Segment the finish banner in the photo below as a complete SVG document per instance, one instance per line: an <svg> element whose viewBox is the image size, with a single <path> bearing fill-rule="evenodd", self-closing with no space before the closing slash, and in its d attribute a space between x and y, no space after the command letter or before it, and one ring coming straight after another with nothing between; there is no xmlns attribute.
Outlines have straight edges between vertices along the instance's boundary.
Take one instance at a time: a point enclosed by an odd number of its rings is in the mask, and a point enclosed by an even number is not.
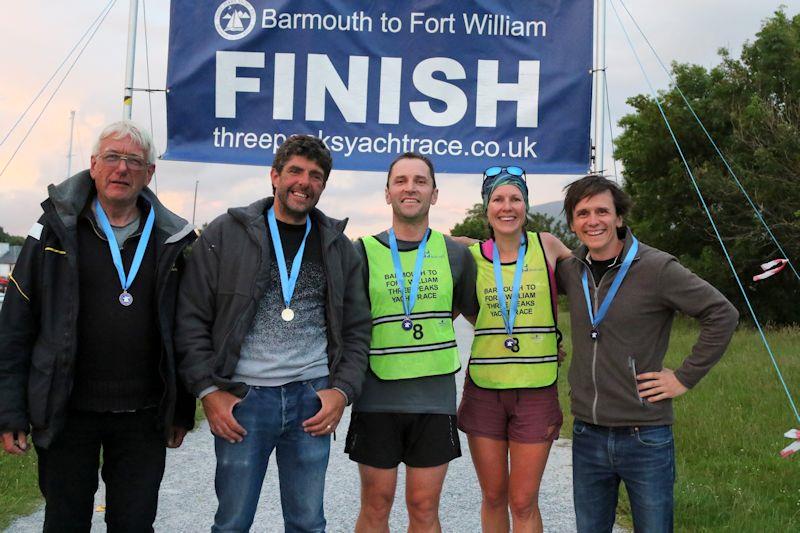
<svg viewBox="0 0 800 533"><path fill-rule="evenodd" d="M489 0L454 2L423 0L396 2L322 0L171 0L167 109L168 145L164 159L261 165L270 165L276 148L292 133L306 133L321 137L333 153L335 169L386 171L391 160L408 150L429 156L440 172L477 173L489 165L518 165L530 173L584 174L589 168L590 138L593 0Z"/></svg>

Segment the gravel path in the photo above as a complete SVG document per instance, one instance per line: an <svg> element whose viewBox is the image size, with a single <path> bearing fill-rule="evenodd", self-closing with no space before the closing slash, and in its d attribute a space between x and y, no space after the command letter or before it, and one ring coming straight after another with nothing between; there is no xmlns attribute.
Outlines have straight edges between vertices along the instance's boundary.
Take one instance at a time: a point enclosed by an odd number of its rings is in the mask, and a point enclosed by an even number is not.
<svg viewBox="0 0 800 533"><path fill-rule="evenodd" d="M168 451L166 471L162 485L155 529L161 532L193 532L209 530L217 506L213 485L215 461L212 438L206 422L199 429L189 434L181 448ZM359 480L356 466L343 453L345 436L349 421L349 408L340 424L341 432L332 444L330 465L327 474L325 503L329 532L353 532L359 501ZM467 532L480 532L480 490L470 459L465 435L460 434L463 457L452 462L446 479L441 502L441 519L444 531ZM575 532L571 485L571 464L570 441L558 440L553 447L543 479L540 497L540 505L546 532ZM269 465L253 530L258 531L278 532L283 530L279 499L277 471L273 458ZM389 520L391 531L404 531L408 527L404 499L404 471L401 467L395 504ZM44 514L41 510L14 522L6 531L17 533L40 532ZM471 327L462 318L455 322L462 362L466 362L472 337ZM102 483L96 498L96 511L93 521L93 531L105 531L102 509L104 491ZM457 377L462 383L464 375L462 370Z"/></svg>

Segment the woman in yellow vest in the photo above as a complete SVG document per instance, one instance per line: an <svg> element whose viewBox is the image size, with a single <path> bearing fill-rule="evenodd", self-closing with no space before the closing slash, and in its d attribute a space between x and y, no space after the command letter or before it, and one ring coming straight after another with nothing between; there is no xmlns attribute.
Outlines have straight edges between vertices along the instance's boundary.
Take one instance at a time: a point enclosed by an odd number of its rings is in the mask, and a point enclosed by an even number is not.
<svg viewBox="0 0 800 533"><path fill-rule="evenodd" d="M479 307L465 387L458 413L458 428L467 433L470 450L482 490L481 520L484 531L509 531L509 508L514 531L543 531L538 505L538 490L552 443L558 436L562 421L556 385L558 370L558 331L556 327L556 294L553 274L557 257L569 255L569 250L552 234L525 232L529 203L524 171L520 168L494 166L484 172L482 196L492 238L469 248L477 265L476 293Z"/></svg>

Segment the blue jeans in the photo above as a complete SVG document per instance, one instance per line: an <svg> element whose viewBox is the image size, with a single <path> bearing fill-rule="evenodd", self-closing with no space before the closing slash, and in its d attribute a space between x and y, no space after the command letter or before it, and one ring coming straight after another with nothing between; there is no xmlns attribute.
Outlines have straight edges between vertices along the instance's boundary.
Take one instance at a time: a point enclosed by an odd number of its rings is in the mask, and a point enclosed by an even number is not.
<svg viewBox="0 0 800 533"><path fill-rule="evenodd" d="M674 443L671 426L610 427L598 426L575 420L573 428L572 456L573 460L573 490L578 532L590 533L611 532L614 522L620 481L624 482L629 496L635 532L659 533L673 531L673 489L675 478Z"/></svg>
<svg viewBox="0 0 800 533"><path fill-rule="evenodd" d="M279 476L282 509L286 532L324 532L326 525L323 506L324 484L330 449L330 435L315 437L303 431L302 422L317 413L322 406L316 391L328 387L328 377L296 382L277 387L251 387L244 399L234 407L233 416L248 431L242 442L233 444L215 436L215 446L217 462L215 482L218 505L212 532L247 532L252 524L271 452L275 449Z"/></svg>

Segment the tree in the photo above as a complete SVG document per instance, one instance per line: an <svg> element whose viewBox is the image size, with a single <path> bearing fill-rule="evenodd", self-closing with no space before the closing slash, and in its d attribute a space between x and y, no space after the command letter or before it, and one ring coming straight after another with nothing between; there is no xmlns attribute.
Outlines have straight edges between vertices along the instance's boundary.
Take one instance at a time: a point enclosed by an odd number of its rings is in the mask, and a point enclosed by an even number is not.
<svg viewBox="0 0 800 533"><path fill-rule="evenodd" d="M560 239L570 248L575 248L578 243L577 239L568 228L566 224L547 214L529 211L526 229L530 231L551 233ZM451 229L450 234L456 236L465 236L481 240L489 239L489 232L488 223L482 203L475 203L467 212L466 218Z"/></svg>
<svg viewBox="0 0 800 533"><path fill-rule="evenodd" d="M16 236L6 233L2 227L0 227L0 242L5 243L9 243L12 245L24 245L25 237Z"/></svg>
<svg viewBox="0 0 800 533"><path fill-rule="evenodd" d="M694 65L672 64L673 76L786 252L797 267L800 253L800 200L800 14L790 20L781 9L764 22L754 42L745 43L740 59L733 59L725 49L720 50L721 64L710 70ZM645 242L676 255L685 265L715 285L745 312L737 284L653 98L639 94L627 100L635 111L619 120L623 131L616 142L615 156L624 163L625 189L636 202L628 220L635 233ZM796 303L800 285L790 270L760 283L751 282L761 263L781 255L686 105L674 85L658 96L748 294L760 319L780 323L800 323L800 307Z"/></svg>
<svg viewBox="0 0 800 533"><path fill-rule="evenodd" d="M456 236L465 236L480 240L485 240L489 238L488 224L482 203L477 203L467 210L467 217L461 222L456 224L450 231L451 235Z"/></svg>

